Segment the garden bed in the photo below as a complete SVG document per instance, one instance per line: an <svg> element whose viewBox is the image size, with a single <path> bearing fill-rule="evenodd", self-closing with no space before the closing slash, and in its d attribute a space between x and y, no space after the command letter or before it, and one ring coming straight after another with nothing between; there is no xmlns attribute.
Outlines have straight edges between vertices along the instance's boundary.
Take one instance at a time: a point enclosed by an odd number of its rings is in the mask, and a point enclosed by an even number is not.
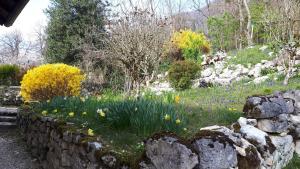
<svg viewBox="0 0 300 169"><path fill-rule="evenodd" d="M294 142L299 143L299 137L292 133L300 126L291 119L299 117L299 91L289 91L289 92L269 96L249 97L245 108L246 116L253 119L241 118L230 127L214 126L203 128L186 138L187 133L185 121L186 115L179 116L179 111L174 111L181 106L173 106L160 102L152 102L148 100L128 100L118 101L90 98L58 98L33 105L29 110L24 107L19 119L20 126L24 131L26 140L33 153L37 157L47 166L51 168L85 168L89 167L124 168L141 168L145 169L156 168L190 169L208 167L217 168L221 166L245 168L252 166L270 168L276 167L281 168L287 165L292 158L295 147ZM262 109L261 112L268 113L268 106L261 107L261 105L271 105L279 103L281 105L269 113L277 112L279 114L257 114L257 109ZM283 130L276 128L277 122L282 123L278 118L282 120L282 116L287 116L286 121L292 128L287 127ZM273 121L271 129L260 124L266 124L265 120ZM133 142L126 142L125 137L133 136ZM176 105L179 97L170 97ZM264 100L258 104L252 101L258 99ZM76 107L77 112L68 109ZM147 125L146 121L152 122ZM85 126L80 126L85 122ZM90 111L86 112L89 107Z"/></svg>

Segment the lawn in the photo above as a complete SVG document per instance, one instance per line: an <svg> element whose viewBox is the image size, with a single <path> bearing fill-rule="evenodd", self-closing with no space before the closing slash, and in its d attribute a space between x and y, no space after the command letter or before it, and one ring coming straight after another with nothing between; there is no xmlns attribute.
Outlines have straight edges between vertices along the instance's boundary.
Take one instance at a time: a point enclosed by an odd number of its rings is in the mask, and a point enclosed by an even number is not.
<svg viewBox="0 0 300 169"><path fill-rule="evenodd" d="M300 78L295 78L290 81L289 86L283 86L282 82L270 81L257 85L251 84L237 83L230 86L216 86L209 88L192 89L183 91L156 96L149 92L144 92L142 99L138 101L133 98L127 98L120 93L115 93L107 92L97 98L73 98L67 99L61 98L39 104L36 110L41 113L42 111L47 110L47 115L58 117L70 121L87 128L91 128L102 137L105 142L118 154L127 161L134 163L143 151L143 140L156 132L167 130L175 132L181 136L187 138L191 137L198 132L200 128L212 125L221 125L228 126L234 122L243 115L242 111L246 98L251 95L270 94L277 91L300 88ZM299 159L295 158L291 165L295 165L299 164ZM82 114L87 111L87 115Z"/></svg>

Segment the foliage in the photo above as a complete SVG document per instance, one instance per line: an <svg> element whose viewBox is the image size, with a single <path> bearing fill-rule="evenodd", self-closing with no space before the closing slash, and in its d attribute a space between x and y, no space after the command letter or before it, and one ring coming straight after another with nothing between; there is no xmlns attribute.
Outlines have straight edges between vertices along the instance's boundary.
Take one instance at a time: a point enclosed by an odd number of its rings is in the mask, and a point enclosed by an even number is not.
<svg viewBox="0 0 300 169"><path fill-rule="evenodd" d="M4 65L0 65L0 85L14 85L18 84L17 79L18 75L20 71L20 69L17 65L3 64Z"/></svg>
<svg viewBox="0 0 300 169"><path fill-rule="evenodd" d="M273 74L277 72L277 69L275 68L265 68L261 70L261 75L265 76L266 75Z"/></svg>
<svg viewBox="0 0 300 169"><path fill-rule="evenodd" d="M37 112L44 112L45 115L52 115L56 117L62 118L75 123L79 125L83 125L88 128L95 129L96 132L102 129L98 127L107 127L111 130L120 131L129 131L139 136L149 136L155 132L166 131L170 131L178 133L182 132L185 124L185 120L184 115L179 113L173 105L169 104L165 104L161 101L157 101L146 99L127 99L120 101L102 98L100 99L91 97L87 98L79 97L70 97L66 98L62 97L56 97L49 102L45 102L39 103L34 106Z"/></svg>
<svg viewBox="0 0 300 169"><path fill-rule="evenodd" d="M227 12L226 11L223 15L219 16L209 17L207 22L208 26L208 33L211 39L212 44L215 49L229 50L232 49L236 48L236 41L237 37L236 36L236 32L238 31L239 25L238 20L231 14Z"/></svg>
<svg viewBox="0 0 300 169"><path fill-rule="evenodd" d="M300 169L300 156L299 155L295 153L292 160L290 162L284 169Z"/></svg>
<svg viewBox="0 0 300 169"><path fill-rule="evenodd" d="M183 57L186 60L190 60L197 61L201 62L202 60L201 56L206 53L209 53L211 49L211 46L208 40L203 33L197 33L190 30L182 30L178 32L176 32L174 33L171 39L172 45L181 50Z"/></svg>
<svg viewBox="0 0 300 169"><path fill-rule="evenodd" d="M196 77L196 75L200 69L200 66L192 61L186 60L188 61L178 61L173 63L169 70L169 80L171 84L175 89L180 90L186 89L190 88L192 84L192 80Z"/></svg>
<svg viewBox="0 0 300 169"><path fill-rule="evenodd" d="M79 68L74 67L63 64L47 64L34 68L30 70L25 74L21 83L21 95L25 101L40 100L47 100L52 98L56 96L75 96L80 94L81 83L84 78Z"/></svg>
<svg viewBox="0 0 300 169"><path fill-rule="evenodd" d="M261 46L256 46L248 48L247 48L237 51L236 56L231 58L228 62L229 65L240 64L246 66L249 64L254 65L261 62L263 60L269 60L273 59L273 57L268 55L268 50L263 51L261 50L260 49Z"/></svg>
<svg viewBox="0 0 300 169"><path fill-rule="evenodd" d="M51 4L46 12L50 20L46 31L48 35L47 40L46 58L49 62L53 63L55 62L72 63L78 62L83 54L83 44L87 43L87 41L91 42L95 47L99 47L103 46L102 38L104 33L104 28L105 12L106 4L104 4L102 0L80 0L82 1L74 0L70 1L60 0L50 0ZM92 36L88 37L87 34L91 32L95 32Z"/></svg>

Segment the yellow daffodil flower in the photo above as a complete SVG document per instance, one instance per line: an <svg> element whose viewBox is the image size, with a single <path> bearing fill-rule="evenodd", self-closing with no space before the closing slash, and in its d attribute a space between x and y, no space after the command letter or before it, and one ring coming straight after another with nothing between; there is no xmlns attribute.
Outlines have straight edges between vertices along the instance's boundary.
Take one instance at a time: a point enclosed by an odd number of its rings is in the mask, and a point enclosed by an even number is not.
<svg viewBox="0 0 300 169"><path fill-rule="evenodd" d="M83 102L85 102L85 98L84 97L80 97L80 100Z"/></svg>
<svg viewBox="0 0 300 169"><path fill-rule="evenodd" d="M42 115L45 116L49 113L45 110L43 112L42 110Z"/></svg>
<svg viewBox="0 0 300 169"><path fill-rule="evenodd" d="M67 115L69 115L69 117L74 117L75 113L73 112L71 112Z"/></svg>
<svg viewBox="0 0 300 169"><path fill-rule="evenodd" d="M59 110L55 109L54 108L53 113L57 113L58 111Z"/></svg>
<svg viewBox="0 0 300 169"><path fill-rule="evenodd" d="M164 117L165 120L168 121L171 119L170 115L166 114Z"/></svg>
<svg viewBox="0 0 300 169"><path fill-rule="evenodd" d="M180 124L181 122L181 120L180 119L176 119L176 124Z"/></svg>
<svg viewBox="0 0 300 169"><path fill-rule="evenodd" d="M101 117L105 117L106 116L105 112L101 109L98 109L97 112Z"/></svg>
<svg viewBox="0 0 300 169"><path fill-rule="evenodd" d="M88 135L90 136L94 136L94 131L93 130L89 128L88 131Z"/></svg>
<svg viewBox="0 0 300 169"><path fill-rule="evenodd" d="M174 98L176 104L178 104L180 101L180 96L176 95L178 96L175 96L175 100Z"/></svg>
<svg viewBox="0 0 300 169"><path fill-rule="evenodd" d="M87 112L82 112L82 115L87 115Z"/></svg>
<svg viewBox="0 0 300 169"><path fill-rule="evenodd" d="M47 100L47 103L50 103L50 100Z"/></svg>

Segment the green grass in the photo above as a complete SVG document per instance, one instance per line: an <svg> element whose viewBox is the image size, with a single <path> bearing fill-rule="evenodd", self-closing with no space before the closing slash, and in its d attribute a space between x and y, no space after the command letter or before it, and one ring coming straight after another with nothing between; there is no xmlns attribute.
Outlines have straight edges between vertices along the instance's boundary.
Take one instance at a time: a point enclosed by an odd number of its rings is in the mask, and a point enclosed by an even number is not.
<svg viewBox="0 0 300 169"><path fill-rule="evenodd" d="M300 157L296 154L295 153L293 158L290 162L284 169L300 169Z"/></svg>
<svg viewBox="0 0 300 169"><path fill-rule="evenodd" d="M228 61L228 65L233 65L240 64L246 66L249 64L254 65L261 62L263 60L270 60L274 58L272 57L271 57L267 54L271 51L267 49L265 51L261 51L259 48L262 46L255 46L252 48L247 48L240 50L236 52L229 52L229 55L232 56L237 56L235 57L234 57L229 60Z"/></svg>

